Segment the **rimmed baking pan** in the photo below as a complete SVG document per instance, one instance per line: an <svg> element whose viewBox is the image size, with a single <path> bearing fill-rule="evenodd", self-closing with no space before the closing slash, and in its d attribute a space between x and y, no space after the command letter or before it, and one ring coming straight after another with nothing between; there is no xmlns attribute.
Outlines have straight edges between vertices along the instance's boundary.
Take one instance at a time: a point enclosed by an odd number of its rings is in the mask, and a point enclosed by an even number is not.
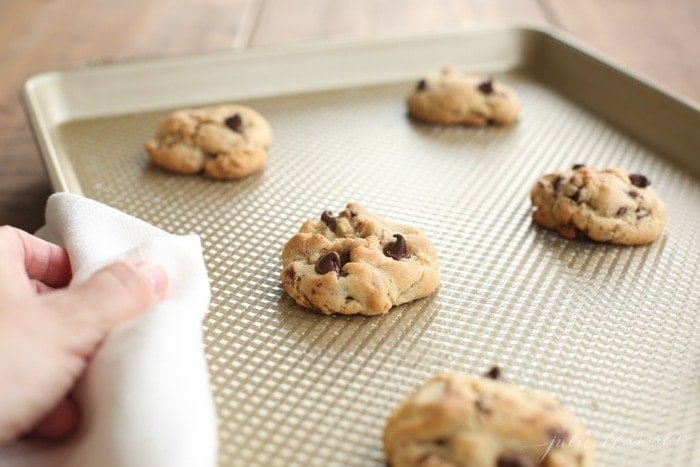
<svg viewBox="0 0 700 467"><path fill-rule="evenodd" d="M220 422L221 465L384 465L381 437L386 417L396 404L437 371L450 370L480 373L497 363L511 381L553 393L575 412L597 440L599 465L694 465L700 455L700 182L700 109L554 31L508 27L429 36L338 44L305 45L111 64L49 73L31 78L24 87L25 104L54 189L85 194L175 233L201 234L214 297L205 323L206 347ZM429 234L440 254L441 286L432 297L399 307L380 317L323 316L298 308L279 284L281 247L303 222L327 209L338 211L349 201L356 201L387 217L419 226ZM539 174L575 163L620 167L647 175L668 206L670 220L663 236L644 248L567 241L532 224L528 192ZM142 145L153 135L157 123L172 109L237 101L254 107L269 119L276 137L266 170L242 181L226 183L173 175L151 166ZM496 76L517 90L523 103L522 119L512 127L444 128L417 124L406 118L405 97L420 77L449 64L466 71Z"/></svg>

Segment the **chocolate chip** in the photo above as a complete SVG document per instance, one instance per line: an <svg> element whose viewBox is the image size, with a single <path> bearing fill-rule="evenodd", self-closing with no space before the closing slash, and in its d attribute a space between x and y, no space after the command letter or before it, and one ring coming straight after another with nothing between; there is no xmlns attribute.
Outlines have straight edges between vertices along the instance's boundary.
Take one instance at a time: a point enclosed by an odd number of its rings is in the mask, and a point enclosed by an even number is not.
<svg viewBox="0 0 700 467"><path fill-rule="evenodd" d="M327 226L331 231L335 231L337 224L336 220L331 211L327 210L322 213L321 218L321 219Z"/></svg>
<svg viewBox="0 0 700 467"><path fill-rule="evenodd" d="M344 251L339 255L340 259L340 273L339 273L341 277L347 275L343 270L344 265L350 262L351 262L350 253L350 251Z"/></svg>
<svg viewBox="0 0 700 467"><path fill-rule="evenodd" d="M427 81L424 79L422 79L417 83L416 90L420 91L425 90L428 88Z"/></svg>
<svg viewBox="0 0 700 467"><path fill-rule="evenodd" d="M289 269L285 272L285 276L286 276L288 280L293 280L296 278L296 274L294 270L293 269Z"/></svg>
<svg viewBox="0 0 700 467"><path fill-rule="evenodd" d="M617 216L621 216L625 214L627 212L627 208L626 207L622 207L620 208L619 208L616 214Z"/></svg>
<svg viewBox="0 0 700 467"><path fill-rule="evenodd" d="M511 452L509 453L505 453L498 457L496 464L497 467L533 467L536 465L523 453Z"/></svg>
<svg viewBox="0 0 700 467"><path fill-rule="evenodd" d="M230 129L238 133L243 133L243 123L242 118L239 113L237 113L227 118L223 123Z"/></svg>
<svg viewBox="0 0 700 467"><path fill-rule="evenodd" d="M336 252L332 252L323 256L316 262L315 269L316 273L323 275L329 272L334 271L339 274L341 270L341 263L339 254Z"/></svg>
<svg viewBox="0 0 700 467"><path fill-rule="evenodd" d="M580 163L579 163L572 165L572 169L575 170L579 169L586 166L585 165Z"/></svg>
<svg viewBox="0 0 700 467"><path fill-rule="evenodd" d="M554 191L558 191L559 188L561 183L564 179L564 177L560 176L558 176L554 181L552 184L553 189Z"/></svg>
<svg viewBox="0 0 700 467"><path fill-rule="evenodd" d="M447 438L440 438L436 440L435 439L435 444L437 444L439 446L445 446L449 441L449 439Z"/></svg>
<svg viewBox="0 0 700 467"><path fill-rule="evenodd" d="M547 435L550 440L554 442L556 446L561 446L561 444L569 439L569 435L568 431L560 427L554 427L547 430Z"/></svg>
<svg viewBox="0 0 700 467"><path fill-rule="evenodd" d="M578 240L588 240L589 238L588 233L583 230L576 228L575 229L575 238Z"/></svg>
<svg viewBox="0 0 700 467"><path fill-rule="evenodd" d="M580 199L580 195L582 190L582 188L578 188L576 192L571 196L571 199L576 202L579 203Z"/></svg>
<svg viewBox="0 0 700 467"><path fill-rule="evenodd" d="M631 198L635 199L641 195L637 192L638 191L632 190L628 192L628 194Z"/></svg>
<svg viewBox="0 0 700 467"><path fill-rule="evenodd" d="M387 256L392 258L398 260L409 257L409 255L404 237L400 234L395 234L396 241L388 243L383 249L383 253Z"/></svg>
<svg viewBox="0 0 700 467"><path fill-rule="evenodd" d="M494 92L492 79L489 79L477 85L480 92L486 95L490 94Z"/></svg>
<svg viewBox="0 0 700 467"><path fill-rule="evenodd" d="M502 380L502 374L501 369L497 366L493 366L492 368L487 371L484 375L484 377L487 377L496 380Z"/></svg>
<svg viewBox="0 0 700 467"><path fill-rule="evenodd" d="M630 174L629 177L630 181L633 185L638 187L643 188L651 184L651 182L646 176L639 174Z"/></svg>

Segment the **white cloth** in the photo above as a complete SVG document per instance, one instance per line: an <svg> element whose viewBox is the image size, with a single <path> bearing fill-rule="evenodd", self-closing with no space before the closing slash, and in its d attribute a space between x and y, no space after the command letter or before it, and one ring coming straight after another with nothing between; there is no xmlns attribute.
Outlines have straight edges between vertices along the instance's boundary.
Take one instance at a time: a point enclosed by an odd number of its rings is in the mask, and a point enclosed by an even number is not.
<svg viewBox="0 0 700 467"><path fill-rule="evenodd" d="M18 442L0 449L0 466L58 466L169 467L212 466L216 464L217 438L216 419L202 339L201 322L209 306L210 290L199 239L196 235L174 236L140 220L94 201L60 192L50 197L47 206L45 236L63 245L68 251L74 271L74 281L83 281L97 270L118 259L145 260L162 265L168 274L169 284L165 299L139 318L112 331L94 356L76 392L83 414L81 429L71 441L61 444L43 444L36 442Z"/></svg>

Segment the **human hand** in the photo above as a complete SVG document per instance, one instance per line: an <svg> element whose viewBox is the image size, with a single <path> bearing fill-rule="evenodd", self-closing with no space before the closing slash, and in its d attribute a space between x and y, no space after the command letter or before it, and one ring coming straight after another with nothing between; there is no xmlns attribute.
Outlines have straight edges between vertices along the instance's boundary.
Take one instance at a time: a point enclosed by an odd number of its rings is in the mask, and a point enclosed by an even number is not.
<svg viewBox="0 0 700 467"><path fill-rule="evenodd" d="M79 419L78 407L67 397L77 380L83 373L90 358L110 329L142 313L162 298L167 286L167 276L160 266L148 264L115 263L99 271L82 284L69 286L72 274L67 252L59 247L10 226L0 226L0 446L28 432L39 437L56 439L66 436L77 426Z"/></svg>

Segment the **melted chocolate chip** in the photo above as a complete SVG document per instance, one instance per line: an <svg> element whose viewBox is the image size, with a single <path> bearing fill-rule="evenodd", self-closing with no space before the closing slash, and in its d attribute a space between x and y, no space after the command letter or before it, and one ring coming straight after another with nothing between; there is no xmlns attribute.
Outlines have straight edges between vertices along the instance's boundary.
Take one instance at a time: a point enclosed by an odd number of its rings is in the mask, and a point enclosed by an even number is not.
<svg viewBox="0 0 700 467"><path fill-rule="evenodd" d="M555 443L555 446L560 447L562 443L566 442L569 438L569 435L568 431L560 427L554 427L547 430L547 435L551 441Z"/></svg>
<svg viewBox="0 0 700 467"><path fill-rule="evenodd" d="M575 238L578 240L588 240L589 238L588 234L583 230L576 228L575 229Z"/></svg>
<svg viewBox="0 0 700 467"><path fill-rule="evenodd" d="M424 79L422 79L417 83L416 90L420 91L425 90L428 88L427 81Z"/></svg>
<svg viewBox="0 0 700 467"><path fill-rule="evenodd" d="M388 243L383 249L383 253L387 256L392 258L398 260L409 257L409 255L404 237L400 234L395 234L396 241Z"/></svg>
<svg viewBox="0 0 700 467"><path fill-rule="evenodd" d="M564 179L564 177L560 176L558 176L554 181L552 184L553 189L554 191L558 191L559 188L561 183Z"/></svg>
<svg viewBox="0 0 700 467"><path fill-rule="evenodd" d="M496 467L534 467L535 465L524 453L514 452L506 453L499 456L496 462Z"/></svg>
<svg viewBox="0 0 700 467"><path fill-rule="evenodd" d="M449 441L449 439L447 438L440 438L436 440L435 439L435 444L439 445L437 446L442 446L446 445Z"/></svg>
<svg viewBox="0 0 700 467"><path fill-rule="evenodd" d="M341 263L339 254L336 252L332 252L323 256L316 262L315 269L316 273L323 275L329 272L334 271L339 274L341 270Z"/></svg>
<svg viewBox="0 0 700 467"><path fill-rule="evenodd" d="M327 226L331 231L335 231L337 224L337 222L331 211L327 210L322 213L321 218L321 219Z"/></svg>
<svg viewBox="0 0 700 467"><path fill-rule="evenodd" d="M579 169L586 166L585 165L580 163L579 163L572 165L572 169L575 170Z"/></svg>
<svg viewBox="0 0 700 467"><path fill-rule="evenodd" d="M582 190L582 188L578 188L576 192L571 196L571 199L576 202L579 203L580 199L580 195Z"/></svg>
<svg viewBox="0 0 700 467"><path fill-rule="evenodd" d="M493 85L493 80L489 79L477 85L480 92L486 95L488 95L494 92Z"/></svg>
<svg viewBox="0 0 700 467"><path fill-rule="evenodd" d="M631 198L635 199L641 195L636 191L634 190L630 190L628 193L628 194Z"/></svg>
<svg viewBox="0 0 700 467"><path fill-rule="evenodd" d="M627 212L627 208L625 207L620 207L617 212L616 214L617 216L621 216L625 214Z"/></svg>
<svg viewBox="0 0 700 467"><path fill-rule="evenodd" d="M350 262L351 262L350 253L350 251L344 251L339 255L340 257L340 266L341 270L339 274L342 276L340 277L348 275L343 270L344 265Z"/></svg>
<svg viewBox="0 0 700 467"><path fill-rule="evenodd" d="M484 377L490 378L496 380L502 380L502 374L501 369L497 366L493 366L492 368L487 371L484 375Z"/></svg>
<svg viewBox="0 0 700 467"><path fill-rule="evenodd" d="M638 188L643 188L651 184L651 182L646 176L639 174L630 174L629 177L631 183L635 186L640 187Z"/></svg>
<svg viewBox="0 0 700 467"><path fill-rule="evenodd" d="M243 123L242 118L239 113L237 113L227 118L223 123L230 129L238 133L243 133Z"/></svg>

